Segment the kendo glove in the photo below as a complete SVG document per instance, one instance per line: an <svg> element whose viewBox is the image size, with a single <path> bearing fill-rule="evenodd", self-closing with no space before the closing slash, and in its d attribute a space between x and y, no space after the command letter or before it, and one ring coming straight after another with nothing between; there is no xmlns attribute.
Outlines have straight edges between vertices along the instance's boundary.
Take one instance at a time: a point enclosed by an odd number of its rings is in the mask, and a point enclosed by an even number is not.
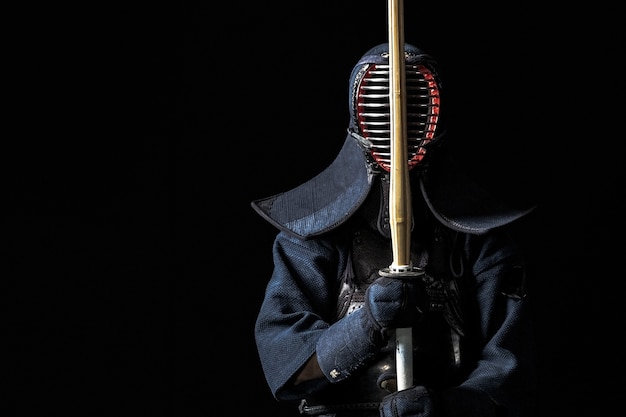
<svg viewBox="0 0 626 417"><path fill-rule="evenodd" d="M422 281L418 279L397 279L385 277L380 277L371 284L366 291L363 307L342 318L327 329L317 342L316 351L319 365L328 380L332 382L338 382L350 376L353 372L372 359L386 343L390 335L389 329L400 327L410 327L414 320L421 314L416 302L421 292L418 287Z"/></svg>
<svg viewBox="0 0 626 417"><path fill-rule="evenodd" d="M503 410L499 407L483 391L462 387L456 387L436 394L422 386L416 386L387 395L380 404L380 417L495 417L504 416Z"/></svg>
<svg viewBox="0 0 626 417"><path fill-rule="evenodd" d="M403 279L399 278L379 277L366 290L364 309L369 314L372 321L376 324L384 339L387 339L389 335L389 330L401 327L411 327L417 319L421 316L423 305L423 297L426 292L422 290L423 282L420 278L407 278Z"/></svg>
<svg viewBox="0 0 626 417"><path fill-rule="evenodd" d="M435 413L437 408L435 404L435 398L429 390L423 386L415 386L407 389L395 392L384 397L380 405L379 409L381 417L440 417Z"/></svg>

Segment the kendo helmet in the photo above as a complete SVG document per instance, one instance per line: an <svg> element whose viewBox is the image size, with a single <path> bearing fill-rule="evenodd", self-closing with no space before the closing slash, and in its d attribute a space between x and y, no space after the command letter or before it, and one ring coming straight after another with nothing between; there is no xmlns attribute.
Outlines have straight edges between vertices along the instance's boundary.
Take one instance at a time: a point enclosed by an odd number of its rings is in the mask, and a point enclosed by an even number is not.
<svg viewBox="0 0 626 417"><path fill-rule="evenodd" d="M314 177L287 191L253 201L251 205L261 216L284 232L300 238L309 239L333 230L345 222L362 206L378 177L388 175L390 162L391 134L390 122L388 44L380 44L367 52L354 67L350 76L349 91L350 124L342 148L331 164ZM437 151L437 162L431 157L441 143L445 130L440 108L441 85L435 60L414 46L405 43L407 128L407 164L415 175L412 179L417 193L421 194L433 215L443 224L460 232L478 234L514 221L532 210L506 207L474 183L446 153Z"/></svg>
<svg viewBox="0 0 626 417"><path fill-rule="evenodd" d="M376 170L389 171L391 162L391 127L389 91L390 72L388 44L381 44L367 51L354 67L350 75L349 86L350 135L354 137L365 151L369 164ZM405 43L405 82L407 126L407 160L409 171L419 165L425 166L424 161L441 136L440 96L441 84L437 70L437 63L433 58L415 46Z"/></svg>

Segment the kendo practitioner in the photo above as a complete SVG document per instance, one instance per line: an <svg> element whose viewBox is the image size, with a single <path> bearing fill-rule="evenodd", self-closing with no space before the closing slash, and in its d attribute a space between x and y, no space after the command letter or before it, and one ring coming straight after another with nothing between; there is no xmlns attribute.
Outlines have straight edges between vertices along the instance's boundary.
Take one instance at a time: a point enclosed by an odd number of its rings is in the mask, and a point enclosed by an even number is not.
<svg viewBox="0 0 626 417"><path fill-rule="evenodd" d="M278 401L294 403L294 411L309 416L456 417L531 417L534 404L534 344L523 251L513 238L509 227L533 208L510 208L465 176L445 145L445 99L436 60L415 46L405 43L408 164L411 195L412 219L410 254L412 265L423 274L413 279L398 279L382 273L392 260L389 214L390 167L389 100L389 44L381 44L366 52L354 67L349 78L350 123L345 141L335 160L312 179L286 192L253 201L251 206L264 218L279 229L273 245L273 269L255 325L255 337L262 368L271 392ZM412 385L399 391L396 378L395 333L398 328L411 328Z"/></svg>

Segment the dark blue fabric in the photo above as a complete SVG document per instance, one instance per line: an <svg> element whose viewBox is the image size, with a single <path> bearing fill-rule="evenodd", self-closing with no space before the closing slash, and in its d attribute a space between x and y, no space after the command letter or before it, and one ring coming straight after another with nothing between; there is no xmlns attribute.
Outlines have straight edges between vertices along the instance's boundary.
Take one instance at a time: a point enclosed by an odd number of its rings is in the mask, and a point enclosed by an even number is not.
<svg viewBox="0 0 626 417"><path fill-rule="evenodd" d="M421 192L432 213L442 223L452 229L466 233L479 234L485 233L492 229L508 224L524 216L533 211L535 207L515 207L504 204L472 180L451 157L447 156L437 160L429 170L429 174L421 177L420 186Z"/></svg>
<svg viewBox="0 0 626 417"><path fill-rule="evenodd" d="M369 173L365 156L355 140L348 136L345 141L342 149L336 158L326 169L316 176L303 184L287 192L254 201L250 204L260 215L279 229L304 238L320 235L339 226L349 219L364 201L371 187L372 177Z"/></svg>
<svg viewBox="0 0 626 417"><path fill-rule="evenodd" d="M354 371L367 364L380 350L392 334L389 330L399 327L406 327L412 325L407 323L413 323L417 315L416 302L416 280L404 280L381 277L369 286L366 293L363 307L349 314L335 323L323 333L317 343L316 349L318 362L323 372L331 382L338 382L351 376Z"/></svg>
<svg viewBox="0 0 626 417"><path fill-rule="evenodd" d="M502 407L494 403L485 392L465 386L460 386L445 391L439 394L439 408L441 417L498 417L511 415Z"/></svg>
<svg viewBox="0 0 626 417"><path fill-rule="evenodd" d="M381 174L381 170L367 161L366 150L352 134L348 133L341 149L334 161L320 173L304 183L290 190L251 202L251 206L265 219L279 229L303 238L309 238L321 235L341 225L349 219L364 201L370 190L374 177ZM424 175L414 174L411 180L412 193L422 193L434 215L450 228L464 232L479 234L508 223L526 214L530 210L506 207L474 183L448 157L438 158L437 162L412 170ZM369 50L353 68L349 81L349 111L351 116L348 131L354 133L358 131L355 118L354 81L364 65L387 62L389 58L381 54L388 50L388 44L380 44ZM407 63L422 63L430 66L437 80L437 62L414 45L405 43ZM441 141L447 140L440 125L437 135L437 149L428 150L428 159L432 160L434 155L442 154Z"/></svg>
<svg viewBox="0 0 626 417"><path fill-rule="evenodd" d="M418 298L419 288L422 281L418 279L408 279L404 280L386 277L381 277L376 280L367 288L366 295L366 303L364 307L367 313L371 316L373 321L382 329L390 328L409 327L419 317L417 300Z"/></svg>
<svg viewBox="0 0 626 417"><path fill-rule="evenodd" d="M444 417L436 413L437 408L433 397L426 387L422 386L416 386L389 395L382 400L380 407L380 413L381 417Z"/></svg>
<svg viewBox="0 0 626 417"><path fill-rule="evenodd" d="M319 365L327 379L332 382L339 382L351 376L353 372L363 366L374 357L380 348L381 338L376 337L376 333L380 332L380 328L374 321L370 320L370 316L365 309L360 309L336 322L322 334L317 343L316 348L317 357Z"/></svg>
<svg viewBox="0 0 626 417"><path fill-rule="evenodd" d="M348 135L340 152L332 164L315 177L301 185L283 193L253 201L251 205L257 213L280 230L302 238L309 238L321 235L335 229L346 222L361 205L371 190L374 176L379 175L371 170L361 149L354 138ZM534 207L508 207L471 180L448 154L444 153L426 172L412 175L411 180L412 193L422 195L434 216L451 229L467 233L480 234L515 221L532 211Z"/></svg>
<svg viewBox="0 0 626 417"><path fill-rule="evenodd" d="M503 411L501 415L498 408L484 392L462 387L455 387L440 393L432 392L424 386L415 386L386 396L380 404L380 417L497 417L510 415Z"/></svg>
<svg viewBox="0 0 626 417"><path fill-rule="evenodd" d="M348 263L350 246L342 240L344 229L370 193L376 176L383 174L368 163L363 145L349 133L338 156L324 171L305 183L283 193L253 201L252 206L263 218L279 229L273 248L274 267L255 325L255 336L260 359L270 389L277 400L294 401L335 388L342 383L331 384L331 370L347 377L357 367L364 366L375 348L371 342L370 327L361 314L335 325L340 279ZM466 393L481 393L476 396L461 397L470 405L476 399L480 406L495 404L507 410L507 417L531 417L534 381L533 336L528 308L529 297L508 297L503 294L504 280L518 258L518 253L504 233L504 227L529 212L533 208L511 208L503 205L468 178L438 145L436 154L429 151L429 161L411 174L411 197L423 199L430 212L443 226L458 233L461 252L457 259L463 262L462 288L468 291L469 307L462 318L468 329L462 341L469 346L468 367L463 367L463 381L433 382L434 376L422 373L420 383L430 390L429 382L446 392L458 386ZM422 391L415 389L390 397L384 407L394 416L430 417L432 408ZM327 377L293 386L292 380L315 352L320 349L322 368ZM369 51L355 67L351 75L350 90L355 75L366 62L383 62L386 58L379 53L387 48L384 44ZM436 62L411 45L405 44L413 60L432 65L435 74ZM353 114L349 130L355 127ZM442 405L442 410L455 411ZM353 90L349 94L352 107Z"/></svg>
<svg viewBox="0 0 626 417"><path fill-rule="evenodd" d="M273 259L275 267L256 321L255 334L260 359L269 387L278 400L295 400L314 393L329 383L326 379L296 386L290 385L290 380L315 352L317 343L334 321L333 313L337 302L338 281L347 264L347 246L340 240L333 240L331 235L305 240L280 231L273 246ZM474 308L465 320L476 325L475 348L479 354L462 384L467 389L483 392L495 403L507 408L509 417L530 417L527 411L532 405L534 381L533 336L529 314L529 297L518 299L507 297L501 293L502 281L517 256L516 250L500 228L482 235L461 234L462 256L466 263L465 274L462 278L465 287L470 289Z"/></svg>

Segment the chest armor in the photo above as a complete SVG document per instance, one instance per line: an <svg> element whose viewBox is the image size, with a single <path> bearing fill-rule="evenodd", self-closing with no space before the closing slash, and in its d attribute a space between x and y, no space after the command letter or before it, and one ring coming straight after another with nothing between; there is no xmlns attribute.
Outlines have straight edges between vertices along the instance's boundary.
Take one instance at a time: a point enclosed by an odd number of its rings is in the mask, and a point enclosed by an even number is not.
<svg viewBox="0 0 626 417"><path fill-rule="evenodd" d="M435 223L416 201L412 206L415 214L411 246L411 261L413 266L422 269L425 273L413 279L422 279L424 289L421 318L412 326L413 348L413 385L423 385L433 389L441 389L457 385L466 378L468 370L464 369L465 354L462 275L463 271L460 253L455 246L457 232ZM380 276L380 270L389 267L393 259L388 217L388 182L383 178L380 184L382 192L374 195L362 207L359 219L350 227L349 261L343 275L338 279L337 300L334 319L338 320L363 307L367 287ZM340 382L310 398L303 400L301 407L302 414L327 416L322 410L360 411L359 416L378 416L378 406L385 396L397 390L395 359L395 334L391 334L389 341L372 363L359 369L352 377ZM345 415L337 412L336 417Z"/></svg>
<svg viewBox="0 0 626 417"><path fill-rule="evenodd" d="M462 294L459 284L460 278L455 278L449 266L452 253L452 243L453 233L446 229L434 229L431 237L424 242L414 241L411 246L411 258L414 266L424 270L424 274L413 279L422 279L424 286L424 305L422 318L412 326L413 345L414 385L424 385L435 389L448 387L460 383L464 356L463 345L464 327L462 309ZM336 311L336 320L363 307L366 288L379 276L379 270L390 265L392 261L391 241L378 231L366 227L354 233L351 251L351 261L340 281ZM380 357L371 365L359 371L363 373L345 382L343 388L335 387L333 394L337 401L352 403L375 403L381 401L383 397L396 390L395 357L395 335L392 334Z"/></svg>

